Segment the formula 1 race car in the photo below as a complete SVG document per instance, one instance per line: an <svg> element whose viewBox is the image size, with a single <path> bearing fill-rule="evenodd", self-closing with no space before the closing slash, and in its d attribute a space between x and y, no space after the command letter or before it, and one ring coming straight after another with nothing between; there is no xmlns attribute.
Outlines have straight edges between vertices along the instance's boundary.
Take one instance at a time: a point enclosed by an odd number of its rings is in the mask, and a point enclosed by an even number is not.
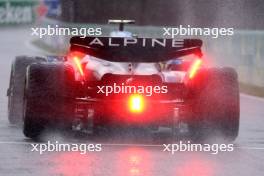
<svg viewBox="0 0 264 176"><path fill-rule="evenodd" d="M226 139L233 140L237 137L239 128L239 97L238 76L234 69L225 67L217 68L210 68L205 65L202 56L202 41L198 39L186 39L180 40L164 38L142 38L131 35L122 37L115 36L105 37L72 37L70 41L71 47L66 57L37 57L19 56L13 61L8 92L8 102L9 121L14 124L22 122L25 136L31 138L38 138L44 130L55 126L56 128L85 130L95 134L101 128L129 127L134 126L143 128L148 127L155 129L163 126L170 127L172 136L176 136L182 132L181 128L186 128L191 138L199 140L203 140L216 134L222 136ZM124 24L130 21L114 21L121 24L121 33Z"/></svg>

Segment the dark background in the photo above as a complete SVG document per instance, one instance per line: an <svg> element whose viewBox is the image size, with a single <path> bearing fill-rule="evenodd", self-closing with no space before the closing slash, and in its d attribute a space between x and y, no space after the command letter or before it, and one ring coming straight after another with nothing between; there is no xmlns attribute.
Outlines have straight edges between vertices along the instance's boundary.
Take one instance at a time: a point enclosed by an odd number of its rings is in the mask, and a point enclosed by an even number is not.
<svg viewBox="0 0 264 176"><path fill-rule="evenodd" d="M105 24L108 19L135 19L138 25L150 25L159 26L163 25L176 26L180 24L185 25L189 24L193 26L202 27L232 27L242 29L264 29L264 0L62 0L62 11L61 20L71 22L100 23Z"/></svg>

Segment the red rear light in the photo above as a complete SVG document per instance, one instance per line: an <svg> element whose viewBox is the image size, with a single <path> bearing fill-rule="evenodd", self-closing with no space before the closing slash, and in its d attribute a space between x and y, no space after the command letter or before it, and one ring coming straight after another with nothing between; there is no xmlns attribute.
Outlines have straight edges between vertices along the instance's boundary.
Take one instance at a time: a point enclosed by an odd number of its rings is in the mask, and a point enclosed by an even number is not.
<svg viewBox="0 0 264 176"><path fill-rule="evenodd" d="M85 56L86 55L82 53L77 51L72 51L74 52L70 52L68 55L68 59L69 58L72 63L73 61L74 66L78 71L82 77L83 75L84 77L84 73L81 61Z"/></svg>
<svg viewBox="0 0 264 176"><path fill-rule="evenodd" d="M144 99L142 95L132 95L129 97L128 104L129 110L134 113L139 113L143 111L144 109L145 104Z"/></svg>
<svg viewBox="0 0 264 176"><path fill-rule="evenodd" d="M76 63L76 68L77 66L79 73L82 75L80 76L84 76L84 74L81 64L80 58L76 57L73 58L75 65Z"/></svg>
<svg viewBox="0 0 264 176"><path fill-rule="evenodd" d="M200 59L196 59L190 67L190 68L188 72L188 76L190 80L191 79L195 76L197 72L200 68L202 64L202 60Z"/></svg>

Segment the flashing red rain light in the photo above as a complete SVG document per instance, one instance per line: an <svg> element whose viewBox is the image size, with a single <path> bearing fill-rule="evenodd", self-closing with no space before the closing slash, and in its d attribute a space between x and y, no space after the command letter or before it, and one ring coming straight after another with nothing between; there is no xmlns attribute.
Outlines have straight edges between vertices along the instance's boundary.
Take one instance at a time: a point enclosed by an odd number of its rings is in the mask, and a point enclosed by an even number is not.
<svg viewBox="0 0 264 176"><path fill-rule="evenodd" d="M143 96L139 95L131 95L129 99L128 106L129 106L129 110L134 113L139 113L143 111L144 109L144 100Z"/></svg>

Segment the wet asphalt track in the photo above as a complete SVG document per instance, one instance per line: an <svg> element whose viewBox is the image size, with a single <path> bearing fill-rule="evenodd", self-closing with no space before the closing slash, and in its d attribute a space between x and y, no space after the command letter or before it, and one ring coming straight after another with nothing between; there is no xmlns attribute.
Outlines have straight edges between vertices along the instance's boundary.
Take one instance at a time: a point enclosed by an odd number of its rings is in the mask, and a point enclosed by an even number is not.
<svg viewBox="0 0 264 176"><path fill-rule="evenodd" d="M194 176L198 175L207 176L234 176L238 175L243 176L264 176L264 100L248 96L241 95L241 116L240 133L238 139L235 141L236 147L234 151L230 153L224 152L214 155L204 152L178 152L173 155L163 152L163 147L144 142L144 138L140 140L128 136L118 137L114 136L96 141L104 144L101 152L94 152L84 155L74 152L52 152L41 155L36 152L31 152L31 141L24 137L20 128L10 126L7 120L7 105L6 90L8 86L10 67L12 59L17 55L33 55L37 53L25 43L30 37L30 28L24 28L15 29L5 28L0 28L0 37L1 41L0 50L0 93L1 97L0 102L0 176L11 175L17 176L22 175L41 175L70 176L82 176L86 175L105 176L111 175L122 176L155 176L159 175L164 176ZM64 138L56 136L51 139L65 142L85 142L90 143L96 140L76 140L73 138ZM149 137L145 137L147 141ZM138 143L139 145L133 144Z"/></svg>

